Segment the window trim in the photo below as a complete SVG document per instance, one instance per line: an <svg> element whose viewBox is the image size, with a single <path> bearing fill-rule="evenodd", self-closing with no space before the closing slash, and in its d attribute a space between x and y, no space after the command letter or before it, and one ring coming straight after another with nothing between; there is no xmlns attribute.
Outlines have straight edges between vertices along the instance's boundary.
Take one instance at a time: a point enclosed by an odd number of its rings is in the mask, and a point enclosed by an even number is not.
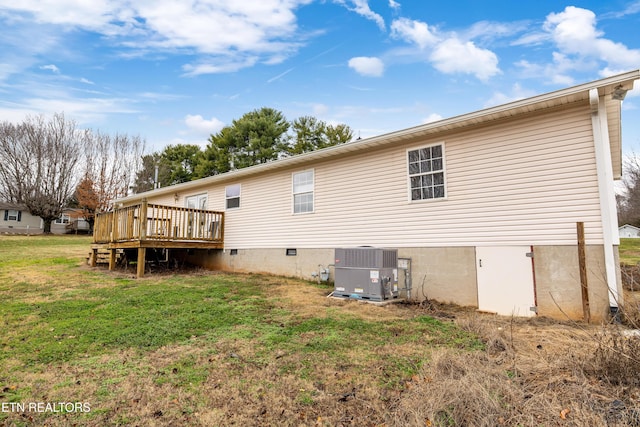
<svg viewBox="0 0 640 427"><path fill-rule="evenodd" d="M438 201L447 200L448 196L448 190L446 160L446 149L444 140L439 142L433 143L410 148L406 150L405 158L407 174L407 198L409 203L435 202ZM410 174L410 168L409 153L413 151L417 151L421 149L435 147L440 145L442 152L442 169L434 172L430 172L415 174ZM428 174L432 175L441 171L443 175L444 194L442 197L422 198L414 200L412 198L412 193L411 178L415 176L422 176Z"/></svg>
<svg viewBox="0 0 640 427"><path fill-rule="evenodd" d="M292 210L292 214L297 215L311 214L315 212L315 169L312 168L298 171L291 174L291 184L292 204L291 208ZM312 178L311 187L311 191L300 191L296 192L295 187L295 176L305 173L311 173ZM311 194L311 210L307 211L296 212L296 195L302 195L305 194Z"/></svg>
<svg viewBox="0 0 640 427"><path fill-rule="evenodd" d="M237 183L239 184L234 184L225 186L225 210L231 210L240 209L241 205L242 188L241 184ZM232 187L238 187L238 194L237 196L229 197L227 190ZM238 206L230 207L228 205L229 201L234 199L238 199Z"/></svg>

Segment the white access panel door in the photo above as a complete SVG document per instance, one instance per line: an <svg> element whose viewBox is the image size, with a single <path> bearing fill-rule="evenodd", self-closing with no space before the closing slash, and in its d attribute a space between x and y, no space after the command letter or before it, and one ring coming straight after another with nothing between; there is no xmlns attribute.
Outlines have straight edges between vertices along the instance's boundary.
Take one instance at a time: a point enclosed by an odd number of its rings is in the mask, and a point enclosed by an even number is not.
<svg viewBox="0 0 640 427"><path fill-rule="evenodd" d="M526 255L532 250L529 246L516 246L512 247L476 247L476 259L478 294L478 308L482 311L494 312L501 315L511 315L525 317L535 315L535 311L531 310L535 305L534 284L533 275L532 258Z"/></svg>

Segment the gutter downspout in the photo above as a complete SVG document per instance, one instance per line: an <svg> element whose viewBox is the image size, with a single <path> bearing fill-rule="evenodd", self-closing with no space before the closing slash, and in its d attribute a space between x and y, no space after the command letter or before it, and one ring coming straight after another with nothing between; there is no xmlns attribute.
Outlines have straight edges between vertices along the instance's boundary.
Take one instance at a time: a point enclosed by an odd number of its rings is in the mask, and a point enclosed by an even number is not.
<svg viewBox="0 0 640 427"><path fill-rule="evenodd" d="M609 292L609 302L612 313L616 311L619 304L622 304L622 293L617 284L617 270L615 257L614 246L619 245L619 235L617 231L617 216L613 174L606 106L604 96L600 97L597 88L589 90L591 110L592 127L593 131L598 182L605 263L606 282Z"/></svg>

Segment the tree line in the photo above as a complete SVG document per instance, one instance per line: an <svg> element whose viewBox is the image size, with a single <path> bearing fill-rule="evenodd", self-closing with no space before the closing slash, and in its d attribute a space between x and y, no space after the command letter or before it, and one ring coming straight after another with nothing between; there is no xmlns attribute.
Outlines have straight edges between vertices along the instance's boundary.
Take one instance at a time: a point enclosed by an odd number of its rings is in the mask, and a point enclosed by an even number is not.
<svg viewBox="0 0 640 427"><path fill-rule="evenodd" d="M346 124L332 125L310 116L303 116L289 123L281 112L265 107L248 113L210 137L205 148L189 144L170 145L158 152L145 154L146 141L140 137L123 134L112 135L79 127L75 121L58 112L48 119L44 116L27 116L21 123L0 122L0 201L24 205L32 215L42 218L45 233L50 233L52 222L61 217L63 210L68 207L80 208L92 227L95 214L112 208L113 200L128 195L213 175L347 142L353 138L353 131Z"/></svg>
<svg viewBox="0 0 640 427"><path fill-rule="evenodd" d="M264 107L245 114L217 133L210 136L207 146L202 150L198 145L187 144L169 145L162 150L142 157L142 166L136 177L134 191L138 193L156 188L189 181L271 161L348 142L353 138L353 131L345 124L332 125L311 116L303 116L289 122L281 112L271 108Z"/></svg>
<svg viewBox="0 0 640 427"><path fill-rule="evenodd" d="M80 129L75 122L60 114L55 114L49 120L43 116L28 116L23 122L15 124L7 121L0 123L0 201L25 205L29 212L43 220L45 234L50 232L52 222L61 216L64 208L75 205L86 209L86 216L91 220L96 211L106 210L114 198L125 196L135 175L130 172L135 171L138 160L144 151L144 142L140 137L123 134L110 135L88 129Z"/></svg>

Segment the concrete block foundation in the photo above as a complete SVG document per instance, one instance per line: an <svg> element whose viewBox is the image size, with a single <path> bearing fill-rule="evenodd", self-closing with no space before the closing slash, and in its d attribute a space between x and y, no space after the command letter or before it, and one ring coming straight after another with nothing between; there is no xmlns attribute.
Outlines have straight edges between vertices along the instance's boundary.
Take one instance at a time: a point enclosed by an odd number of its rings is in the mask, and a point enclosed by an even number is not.
<svg viewBox="0 0 640 427"><path fill-rule="evenodd" d="M411 259L412 281L411 299L417 301L428 299L465 306L478 307L478 295L476 253L475 247L429 247L425 248L398 248L398 257ZM205 268L230 272L274 274L316 281L320 270L328 268L330 272L330 281L334 276L334 249L322 248L280 248L268 249L191 250L182 254L185 261ZM583 314L577 246L533 246L532 273L534 281L537 315L564 320L583 320ZM588 245L586 250L587 262L590 313L592 322L605 321L609 312L609 295L605 274L604 251L602 245ZM616 285L621 290L620 279ZM403 279L398 285L403 286Z"/></svg>

